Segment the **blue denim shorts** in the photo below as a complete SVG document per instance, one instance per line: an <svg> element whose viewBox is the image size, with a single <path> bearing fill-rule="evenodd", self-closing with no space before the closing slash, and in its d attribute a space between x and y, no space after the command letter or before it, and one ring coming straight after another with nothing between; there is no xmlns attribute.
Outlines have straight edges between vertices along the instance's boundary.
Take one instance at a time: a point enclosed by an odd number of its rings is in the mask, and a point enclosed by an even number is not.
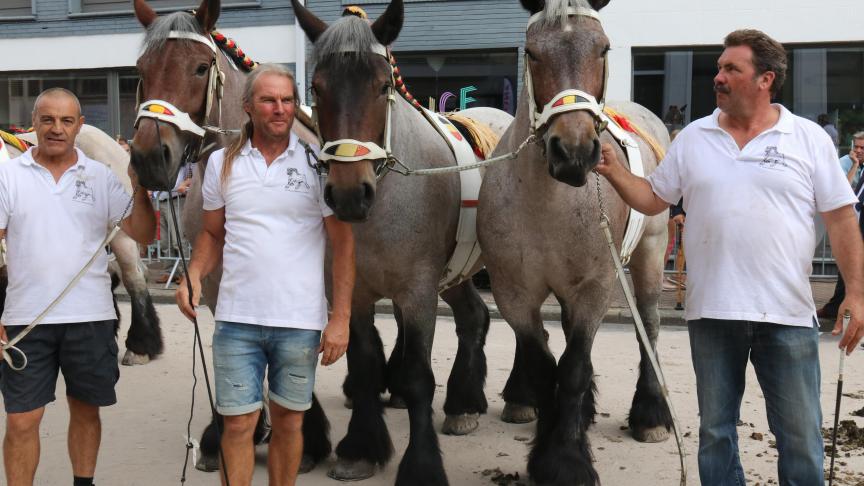
<svg viewBox="0 0 864 486"><path fill-rule="evenodd" d="M289 410L304 411L311 408L321 331L275 327L220 321L216 321L213 343L213 355L217 410L220 414L232 416L254 412L262 407L264 398L263 379L267 371L269 400Z"/></svg>

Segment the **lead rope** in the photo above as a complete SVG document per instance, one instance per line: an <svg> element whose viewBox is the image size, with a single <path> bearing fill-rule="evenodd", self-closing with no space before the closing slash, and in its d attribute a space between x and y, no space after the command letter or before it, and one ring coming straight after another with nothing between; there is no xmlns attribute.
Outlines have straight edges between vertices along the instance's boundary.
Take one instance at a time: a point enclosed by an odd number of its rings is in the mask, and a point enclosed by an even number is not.
<svg viewBox="0 0 864 486"><path fill-rule="evenodd" d="M195 445L191 435L191 425L194 415L195 393L197 386L197 376L195 371L196 359L196 346L201 358L201 364L204 376L209 403L213 417L217 417L217 414L205 356L197 317L192 319L194 327L192 375L193 379L192 394L189 419L187 423L186 452L180 482L185 485L190 451L194 454ZM186 259L182 249L182 238L176 216L176 211L170 197L169 191L169 207L172 217L176 244L187 289L190 307L194 307L191 282L188 276L188 269ZM221 445L222 430L218 420L216 420L217 440L221 469L226 486L230 486L227 469ZM158 146L162 147L159 119L154 118ZM164 156L164 151L160 150L163 168L168 166ZM191 160L186 160L185 163L191 163Z"/></svg>
<svg viewBox="0 0 864 486"><path fill-rule="evenodd" d="M606 212L600 184L600 175L594 170L597 195L600 212L600 227L605 235L616 270L617 275L622 287L626 300L631 311L640 341L645 349L654 372L660 385L662 394L673 421L673 429L676 440L679 455L681 476L680 481L681 486L685 486L687 482L686 453L680 429L680 424L671 401L665 379L656 354L656 350L652 347L640 315L638 311L634 297L628 283L620 257L613 240L608 216Z"/></svg>
<svg viewBox="0 0 864 486"><path fill-rule="evenodd" d="M2 358L14 371L21 371L29 364L26 354L15 346L26 336L63 300L86 273L120 230L120 226L132 206L139 187L134 187L132 196L120 217L98 247L91 257L54 300L24 329L8 342L0 341L2 345ZM16 368L12 355L12 351L21 357L22 364ZM6 249L5 240L3 240L2 249L4 263Z"/></svg>

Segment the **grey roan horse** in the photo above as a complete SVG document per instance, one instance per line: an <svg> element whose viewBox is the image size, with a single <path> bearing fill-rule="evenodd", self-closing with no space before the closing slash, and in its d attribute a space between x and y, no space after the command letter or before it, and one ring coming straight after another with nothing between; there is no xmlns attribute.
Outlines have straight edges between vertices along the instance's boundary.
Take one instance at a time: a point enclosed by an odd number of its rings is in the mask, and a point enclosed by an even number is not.
<svg viewBox="0 0 864 486"><path fill-rule="evenodd" d="M540 485L591 485L599 483L586 433L596 413L591 352L593 340L610 300L617 278L601 228L597 186L591 172L599 160L601 142L619 146L588 111L571 111L554 116L537 130L538 144L530 144L515 161L488 168L480 193L478 231L496 303L517 336L515 363L505 388L505 420L528 421L538 409L537 434L528 460L528 473ZM523 7L539 17L528 27L525 51L536 107L544 107L564 90L581 90L602 101L605 90L604 65L609 44L599 21L593 17L609 0L522 0ZM657 305L660 292L666 235L664 214L648 219L645 232L629 263L639 307L653 347L656 342L659 324ZM671 418L645 352L641 347L640 373L629 417L630 430L639 441L659 441L668 438ZM562 306L562 324L567 346L557 365L544 336L539 307L552 292ZM512 151L531 134L532 118L527 92L523 90L514 123L499 144L495 154ZM641 106L627 102L611 104L663 145L669 142L662 122ZM617 243L620 247L629 209L605 180L599 186ZM645 140L638 139L646 173L650 173L658 162ZM573 13L580 8L589 15Z"/></svg>
<svg viewBox="0 0 864 486"><path fill-rule="evenodd" d="M229 65L232 61L223 53L216 54L204 43L185 37L209 36L220 14L220 0L203 0L194 15L186 12L177 12L160 18L144 0L134 0L136 17L147 30L143 52L137 62L141 83L139 90L140 101L162 100L187 113L195 124L239 128L247 117L242 110L241 97L245 73ZM192 242L202 227L200 221L202 212L201 183L209 154L228 143L228 137L208 132L203 139L168 122L160 122L159 126L151 119L142 119L138 124L134 138L131 161L143 187L154 190L171 190L185 157L199 163L188 196L183 217L184 235ZM304 422L304 460L307 467L329 455L331 447L327 434L328 424L316 399ZM218 468L216 417L200 440L202 454L197 467L206 471ZM204 300L211 309L215 309L221 273L221 268L204 280ZM215 68L224 73L223 89L209 83L211 73ZM197 153L199 146L206 149Z"/></svg>
<svg viewBox="0 0 864 486"><path fill-rule="evenodd" d="M375 180L380 161L362 160L351 163L331 163L324 198L340 219L359 222L355 226L357 279L353 295L348 356L349 373L343 390L354 402L347 433L336 449L339 460L329 476L345 481L369 477L392 457L393 447L383 416L379 394L389 387L392 395L403 397L410 417L410 440L397 472L396 485L443 485L448 484L431 415L435 383L431 367L431 352L435 329L439 281L454 247L460 208L460 184L458 174L433 177L403 177L393 173ZM401 30L404 14L402 0L394 0L372 25L354 16L344 17L328 26L296 1L292 0L298 22L315 46L315 68L311 85L318 109L320 131L324 141L351 139L384 146L389 93L394 93L392 70L382 48L395 40ZM476 429L479 415L488 409L483 389L486 372L484 345L489 322L488 310L469 279L441 293L444 300L453 308L459 345L447 387L445 433L464 434ZM454 166L455 158L442 137L410 103L398 95L392 107L392 153L413 168ZM393 299L400 336L386 365L381 340L374 326L374 303L385 296ZM487 119L500 134L511 119L507 113L486 109Z"/></svg>

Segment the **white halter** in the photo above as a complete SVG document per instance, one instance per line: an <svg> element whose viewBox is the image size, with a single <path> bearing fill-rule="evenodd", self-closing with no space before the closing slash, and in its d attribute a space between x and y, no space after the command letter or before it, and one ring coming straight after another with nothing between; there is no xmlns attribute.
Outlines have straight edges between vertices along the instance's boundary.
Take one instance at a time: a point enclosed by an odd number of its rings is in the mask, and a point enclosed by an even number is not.
<svg viewBox="0 0 864 486"><path fill-rule="evenodd" d="M139 82L136 100L139 108L134 127L137 129L139 123L142 118L149 118L159 120L173 125L179 130L189 132L203 139L207 132L221 133L220 127L203 126L196 124L188 113L184 112L169 102L161 100L149 100L142 102L142 84ZM219 51L210 37L195 33L172 31L168 34L168 39L182 39L191 40L205 45L214 53L209 70L204 121L208 120L214 101L217 105L218 113L217 125L221 125L221 104L225 75L219 68L217 62Z"/></svg>
<svg viewBox="0 0 864 486"><path fill-rule="evenodd" d="M597 122L601 129L605 128L605 121L602 116L605 99L608 76L608 59L604 55L604 80L599 100L586 92L576 89L568 89L560 92L553 97L551 101L544 106L542 111L538 111L535 99L533 83L530 67L526 53L525 66L525 82L528 92L528 99L530 110L531 129L532 133L540 132L549 122L551 118L559 114L574 111L588 111ZM568 7L568 16L578 16L587 17L600 22L598 11L581 7ZM546 13L539 12L531 16L527 25L526 30L534 23L541 19Z"/></svg>

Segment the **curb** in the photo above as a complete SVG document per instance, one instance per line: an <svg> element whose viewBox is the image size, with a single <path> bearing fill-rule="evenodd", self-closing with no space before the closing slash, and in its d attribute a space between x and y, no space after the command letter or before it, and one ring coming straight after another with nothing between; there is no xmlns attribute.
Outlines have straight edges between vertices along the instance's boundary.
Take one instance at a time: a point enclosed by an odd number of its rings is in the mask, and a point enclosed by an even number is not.
<svg viewBox="0 0 864 486"><path fill-rule="evenodd" d="M608 309L603 320L604 323L625 324L633 324L632 314L628 308L614 307ZM659 309L662 326L686 326L683 311L666 308ZM154 304L175 304L174 289L154 288L150 287L149 291ZM561 318L560 306L553 304L541 306L541 316L544 321L553 321L560 322ZM393 302L388 299L383 299L375 305L376 313L384 315L393 315ZM438 316L453 317L452 309L439 299ZM486 301L491 319L503 319L495 303ZM129 295L122 286L118 286L114 293L120 301L130 301Z"/></svg>

